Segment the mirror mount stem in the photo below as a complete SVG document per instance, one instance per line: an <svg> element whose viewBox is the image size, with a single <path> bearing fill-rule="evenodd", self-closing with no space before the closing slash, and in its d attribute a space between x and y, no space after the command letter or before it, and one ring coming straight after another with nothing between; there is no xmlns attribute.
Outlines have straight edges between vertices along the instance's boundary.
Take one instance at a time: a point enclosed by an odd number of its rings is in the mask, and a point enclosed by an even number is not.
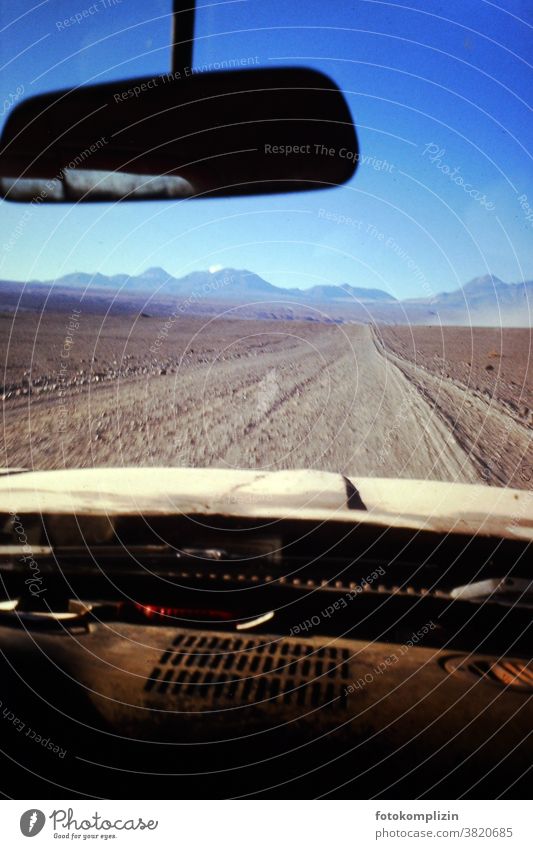
<svg viewBox="0 0 533 849"><path fill-rule="evenodd" d="M196 0L173 0L173 6L171 36L171 69L173 73L182 71L185 67L192 67Z"/></svg>

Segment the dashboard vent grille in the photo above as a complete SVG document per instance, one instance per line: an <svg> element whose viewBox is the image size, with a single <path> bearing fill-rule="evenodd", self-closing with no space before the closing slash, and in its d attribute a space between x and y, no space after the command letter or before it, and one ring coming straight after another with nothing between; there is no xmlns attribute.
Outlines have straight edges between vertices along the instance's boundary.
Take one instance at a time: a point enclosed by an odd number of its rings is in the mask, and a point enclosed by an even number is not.
<svg viewBox="0 0 533 849"><path fill-rule="evenodd" d="M201 699L221 705L230 702L249 704L272 700L290 706L337 708L346 702L345 690L351 681L348 649L329 645L318 646L297 640L241 637L184 632L177 635L172 644L162 654L157 665L146 682L144 691L149 692Z"/></svg>
<svg viewBox="0 0 533 849"><path fill-rule="evenodd" d="M533 693L533 669L531 664L526 664L522 661L506 659L492 663L486 660L478 658L451 657L444 662L445 669L451 673L458 673L467 675L471 678L481 679L504 688L529 694Z"/></svg>

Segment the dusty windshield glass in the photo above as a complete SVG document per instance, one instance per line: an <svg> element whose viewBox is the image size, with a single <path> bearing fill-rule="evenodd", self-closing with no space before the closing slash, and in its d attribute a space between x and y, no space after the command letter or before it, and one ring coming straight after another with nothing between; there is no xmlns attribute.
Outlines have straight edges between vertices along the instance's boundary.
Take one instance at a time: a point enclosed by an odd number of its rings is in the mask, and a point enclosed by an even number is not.
<svg viewBox="0 0 533 849"><path fill-rule="evenodd" d="M357 173L343 186L303 193L193 200L181 188L169 190L170 201L45 204L35 183L24 188L26 203L2 203L0 303L3 418L1 467L42 469L102 466L183 466L265 470L303 468L360 476L429 479L529 488L533 477L530 448L533 417L531 338L533 187L527 140L531 127L526 56L527 4L518 3L514 14L490 4L437 4L286 2L254 0L198 5L191 63L172 70L185 81L195 74L298 65L321 70L341 87L356 125L359 147L322 148L320 156L355 161ZM7 0L0 15L4 31L2 124L24 98L61 88L115 81L117 99L125 104L141 95L127 83L132 76L157 79L171 71L171 3L102 1L78 7L64 1L36 7ZM92 139L70 159L69 180L76 198L100 177L90 160L107 142ZM275 122L262 142L271 157L304 158L312 153L305 143L290 151L278 139Z"/></svg>

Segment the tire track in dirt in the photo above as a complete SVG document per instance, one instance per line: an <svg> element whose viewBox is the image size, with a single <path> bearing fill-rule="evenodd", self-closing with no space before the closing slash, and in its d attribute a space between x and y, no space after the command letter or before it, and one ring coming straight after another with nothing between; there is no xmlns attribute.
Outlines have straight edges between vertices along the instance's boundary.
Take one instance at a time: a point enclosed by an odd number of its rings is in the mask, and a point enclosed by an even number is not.
<svg viewBox="0 0 533 849"><path fill-rule="evenodd" d="M418 366L387 348L385 343L374 333L375 342L378 349L402 374L415 388L453 435L475 469L477 481L519 488L529 488L531 479L531 452L533 433L525 424L516 419L511 408L464 386L453 380L430 372L428 368Z"/></svg>

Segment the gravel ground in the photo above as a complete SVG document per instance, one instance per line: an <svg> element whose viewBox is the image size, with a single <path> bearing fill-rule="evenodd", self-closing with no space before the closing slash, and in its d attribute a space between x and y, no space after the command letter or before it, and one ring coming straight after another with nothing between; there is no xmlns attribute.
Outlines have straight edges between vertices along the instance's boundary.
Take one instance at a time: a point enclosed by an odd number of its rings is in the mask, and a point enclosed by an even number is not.
<svg viewBox="0 0 533 849"><path fill-rule="evenodd" d="M387 357L417 389L438 416L453 432L458 442L468 454L482 480L495 485L510 485L516 488L531 488L533 484L533 337L530 329L406 327L380 328L376 335L380 348Z"/></svg>
<svg viewBox="0 0 533 849"><path fill-rule="evenodd" d="M350 474L483 482L528 487L526 459L531 437L530 396L513 388L527 372L525 331L500 331L505 346L498 349L489 331L474 330L475 346L469 341L472 331L466 328L382 328L289 321L247 321L226 318L205 319L180 316L170 324L151 317L64 315L20 313L13 329L11 316L0 317L3 363L3 465L38 469L114 465L173 465L260 469L313 468Z"/></svg>

